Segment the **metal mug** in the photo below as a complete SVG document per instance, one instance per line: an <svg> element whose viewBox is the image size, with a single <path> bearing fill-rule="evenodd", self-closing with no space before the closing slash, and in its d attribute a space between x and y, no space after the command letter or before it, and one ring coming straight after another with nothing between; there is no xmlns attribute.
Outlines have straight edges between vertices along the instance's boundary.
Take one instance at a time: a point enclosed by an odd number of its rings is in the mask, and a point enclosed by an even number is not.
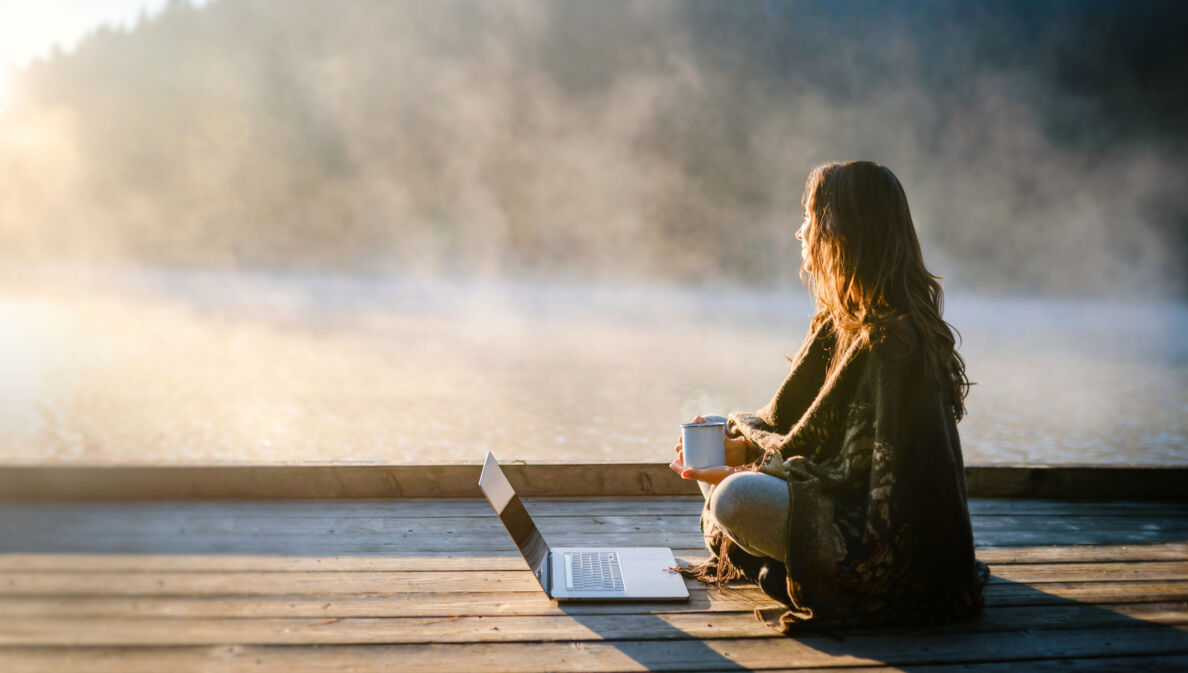
<svg viewBox="0 0 1188 673"><path fill-rule="evenodd" d="M710 422L682 424L682 439L684 454L684 464L689 467L700 468L725 465L725 422L711 421Z"/></svg>

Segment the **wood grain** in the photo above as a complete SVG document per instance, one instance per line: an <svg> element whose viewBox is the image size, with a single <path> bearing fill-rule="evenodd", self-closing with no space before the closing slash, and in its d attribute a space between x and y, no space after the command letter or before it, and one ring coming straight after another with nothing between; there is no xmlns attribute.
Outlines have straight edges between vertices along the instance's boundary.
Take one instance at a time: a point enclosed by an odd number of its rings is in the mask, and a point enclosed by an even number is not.
<svg viewBox="0 0 1188 673"><path fill-rule="evenodd" d="M542 593L484 500L182 501L0 503L0 671L402 671L637 671L838 670L873 673L924 667L930 672L1183 670L1188 661L1188 507L1176 502L1060 502L974 499L970 506L980 558L992 566L984 610L974 619L928 628L851 629L784 639L753 618L753 609L778 605L756 588L740 582L721 590L690 581L689 603L556 604ZM551 542L671 544L685 563L706 557L697 525L701 499L685 498L533 499L527 505Z"/></svg>

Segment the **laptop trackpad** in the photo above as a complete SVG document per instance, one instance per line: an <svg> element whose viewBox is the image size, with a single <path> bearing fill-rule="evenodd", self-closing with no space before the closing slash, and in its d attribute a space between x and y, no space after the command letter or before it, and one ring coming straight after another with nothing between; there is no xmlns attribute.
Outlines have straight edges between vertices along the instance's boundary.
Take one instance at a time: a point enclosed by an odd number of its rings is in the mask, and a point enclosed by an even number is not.
<svg viewBox="0 0 1188 673"><path fill-rule="evenodd" d="M627 553L632 550L621 550L621 564L623 568L625 591L629 596L652 596L667 597L688 595L683 576L669 570L677 564L668 548L660 548L658 554L644 554L637 556Z"/></svg>

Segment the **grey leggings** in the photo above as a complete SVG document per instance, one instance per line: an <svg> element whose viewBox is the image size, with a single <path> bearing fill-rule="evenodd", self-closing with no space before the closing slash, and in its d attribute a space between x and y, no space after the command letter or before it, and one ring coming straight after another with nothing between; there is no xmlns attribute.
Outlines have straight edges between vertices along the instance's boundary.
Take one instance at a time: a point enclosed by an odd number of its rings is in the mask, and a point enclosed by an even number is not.
<svg viewBox="0 0 1188 673"><path fill-rule="evenodd" d="M789 512L788 490L784 480L759 472L738 472L731 475L713 487L699 481L708 504L711 516L726 535L751 555L769 557L784 562L788 541L787 528ZM705 416L710 421L726 421L722 416Z"/></svg>

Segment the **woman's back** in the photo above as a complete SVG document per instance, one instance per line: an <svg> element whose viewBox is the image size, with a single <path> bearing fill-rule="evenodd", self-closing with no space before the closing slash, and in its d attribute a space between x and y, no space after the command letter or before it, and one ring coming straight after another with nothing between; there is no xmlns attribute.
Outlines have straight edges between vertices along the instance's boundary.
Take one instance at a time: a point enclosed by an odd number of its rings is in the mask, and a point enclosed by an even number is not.
<svg viewBox="0 0 1188 673"><path fill-rule="evenodd" d="M783 559L792 584L787 591L796 609L788 618L803 619L809 609L814 621L836 623L922 622L954 617L980 605L981 579L973 557L973 544L965 498L963 464L955 420L944 389L921 369L924 351L891 335L876 334L868 344L853 348L826 380L823 363L832 359L833 336L821 329L769 405L754 414L731 414L731 428L746 436L759 438L767 452L760 471L785 480L789 492L788 548Z"/></svg>

